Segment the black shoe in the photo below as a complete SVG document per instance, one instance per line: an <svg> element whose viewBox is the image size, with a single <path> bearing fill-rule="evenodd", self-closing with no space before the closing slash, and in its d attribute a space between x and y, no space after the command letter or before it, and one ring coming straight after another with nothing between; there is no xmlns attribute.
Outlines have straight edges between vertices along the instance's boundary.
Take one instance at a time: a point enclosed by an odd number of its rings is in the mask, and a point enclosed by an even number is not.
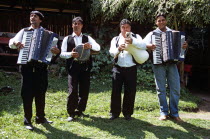
<svg viewBox="0 0 210 139"><path fill-rule="evenodd" d="M50 121L49 121L45 118L36 118L36 123L39 124L45 124L43 123L51 124L54 122Z"/></svg>
<svg viewBox="0 0 210 139"><path fill-rule="evenodd" d="M110 120L113 120L119 118L119 116L113 115L110 117Z"/></svg>
<svg viewBox="0 0 210 139"><path fill-rule="evenodd" d="M127 119L128 121L132 119L130 115L126 115L124 116L126 121Z"/></svg>
<svg viewBox="0 0 210 139"><path fill-rule="evenodd" d="M31 124L24 124L26 129L33 131L34 129L33 125Z"/></svg>
<svg viewBox="0 0 210 139"><path fill-rule="evenodd" d="M90 116L85 114L81 111L76 111L75 114L76 115L79 117L88 117Z"/></svg>

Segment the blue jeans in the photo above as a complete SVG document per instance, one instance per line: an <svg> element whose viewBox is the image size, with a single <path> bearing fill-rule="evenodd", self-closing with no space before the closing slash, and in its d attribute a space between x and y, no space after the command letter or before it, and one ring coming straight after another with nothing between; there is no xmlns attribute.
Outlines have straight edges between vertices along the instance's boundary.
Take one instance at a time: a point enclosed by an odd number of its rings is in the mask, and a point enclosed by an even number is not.
<svg viewBox="0 0 210 139"><path fill-rule="evenodd" d="M174 117L178 117L179 116L178 111L178 104L180 96L180 80L178 70L176 64L167 63L165 64L157 65L153 65L153 70L155 78L156 88L158 96L160 108L160 115L170 115ZM166 97L166 82L168 86L170 91L169 98L169 107L168 105Z"/></svg>

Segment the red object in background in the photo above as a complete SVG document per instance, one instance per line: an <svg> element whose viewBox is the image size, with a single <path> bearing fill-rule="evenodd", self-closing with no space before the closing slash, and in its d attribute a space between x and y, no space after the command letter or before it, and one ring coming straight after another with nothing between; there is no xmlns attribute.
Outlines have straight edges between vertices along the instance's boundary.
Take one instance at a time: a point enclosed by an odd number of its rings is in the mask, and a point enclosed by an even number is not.
<svg viewBox="0 0 210 139"><path fill-rule="evenodd" d="M192 65L185 64L184 67L184 71L189 73L193 72L191 71Z"/></svg>
<svg viewBox="0 0 210 139"><path fill-rule="evenodd" d="M8 44L10 39L11 38L5 37L0 37L0 44Z"/></svg>

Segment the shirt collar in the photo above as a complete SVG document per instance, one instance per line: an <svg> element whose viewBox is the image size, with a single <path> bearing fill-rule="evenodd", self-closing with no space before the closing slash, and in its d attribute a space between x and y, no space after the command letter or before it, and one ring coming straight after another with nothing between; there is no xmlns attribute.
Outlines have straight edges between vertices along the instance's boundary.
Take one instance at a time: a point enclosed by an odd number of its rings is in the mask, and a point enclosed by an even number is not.
<svg viewBox="0 0 210 139"><path fill-rule="evenodd" d="M119 35L119 37L123 37L124 38L121 32ZM131 36L132 38L133 34L131 31Z"/></svg>
<svg viewBox="0 0 210 139"><path fill-rule="evenodd" d="M35 29L31 26L27 29L29 30L33 30ZM43 27L41 26L37 29L43 29Z"/></svg>
<svg viewBox="0 0 210 139"><path fill-rule="evenodd" d="M82 37L84 35L82 33L78 36L74 33L76 32L73 32L72 34L72 38L73 37L77 36L78 37Z"/></svg>
<svg viewBox="0 0 210 139"><path fill-rule="evenodd" d="M155 31L161 33L162 33L162 32L158 27ZM166 31L172 31L172 29L171 29L167 27L166 26Z"/></svg>
<svg viewBox="0 0 210 139"><path fill-rule="evenodd" d="M124 38L121 32L119 35L119 37L123 37Z"/></svg>

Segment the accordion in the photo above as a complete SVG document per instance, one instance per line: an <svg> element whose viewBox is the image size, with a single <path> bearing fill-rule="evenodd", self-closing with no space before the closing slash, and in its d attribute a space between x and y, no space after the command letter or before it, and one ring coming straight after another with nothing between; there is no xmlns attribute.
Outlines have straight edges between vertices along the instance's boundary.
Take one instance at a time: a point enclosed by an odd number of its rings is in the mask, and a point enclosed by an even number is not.
<svg viewBox="0 0 210 139"><path fill-rule="evenodd" d="M36 32L25 30L24 32L22 40L22 44L24 44L24 47L21 49L20 50L18 58L17 64L27 64L27 62L33 61L37 61L43 63L49 64L52 58L52 54L50 51L51 47L56 45L58 41L58 34L51 32L42 28L41 28L35 33L37 34L33 34ZM36 36L35 38L32 36Z"/></svg>
<svg viewBox="0 0 210 139"><path fill-rule="evenodd" d="M184 57L185 50L181 48L185 40L185 35L179 31L166 31L166 33L163 33L153 32L152 39L152 43L156 45L156 49L153 52L153 64L161 64L164 62L169 62L184 61Z"/></svg>

